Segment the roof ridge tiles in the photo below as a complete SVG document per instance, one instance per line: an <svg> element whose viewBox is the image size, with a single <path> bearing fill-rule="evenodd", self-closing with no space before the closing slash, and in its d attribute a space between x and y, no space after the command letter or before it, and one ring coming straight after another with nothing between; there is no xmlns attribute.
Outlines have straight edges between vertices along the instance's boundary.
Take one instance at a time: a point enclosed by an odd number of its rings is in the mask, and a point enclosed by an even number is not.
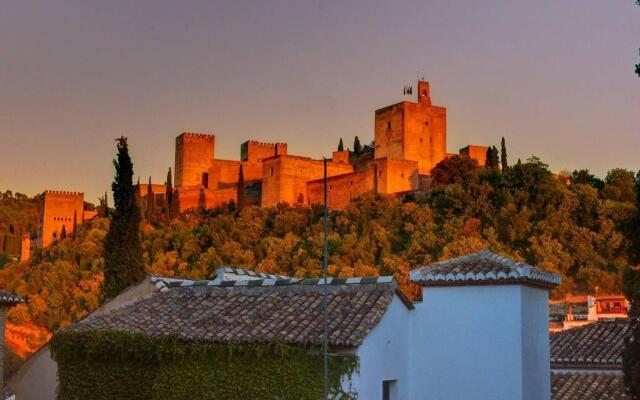
<svg viewBox="0 0 640 400"><path fill-rule="evenodd" d="M218 287L259 287L282 286L323 286L325 282L323 278L268 277L261 279L241 279L227 280L219 278L206 280L191 280L157 276L151 276L151 280L161 290L178 287L195 287L199 286ZM330 286L341 286L382 284L396 284L395 280L393 276L379 276L377 277L328 278L327 277L326 284Z"/></svg>
<svg viewBox="0 0 640 400"><path fill-rule="evenodd" d="M411 271L410 276L412 281L427 286L464 285L464 281L469 284L488 283L526 283L538 286L549 287L557 286L560 282L560 276L521 262L517 262L506 257L495 254L486 248L478 252L465 255L455 258L436 262Z"/></svg>

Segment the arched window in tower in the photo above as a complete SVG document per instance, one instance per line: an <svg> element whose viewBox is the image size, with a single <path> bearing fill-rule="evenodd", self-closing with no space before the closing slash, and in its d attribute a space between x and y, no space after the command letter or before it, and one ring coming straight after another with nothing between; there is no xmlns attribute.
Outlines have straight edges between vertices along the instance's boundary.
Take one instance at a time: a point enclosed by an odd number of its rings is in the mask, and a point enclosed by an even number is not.
<svg viewBox="0 0 640 400"><path fill-rule="evenodd" d="M301 193L299 193L297 199L297 203L300 204L304 204L304 195Z"/></svg>
<svg viewBox="0 0 640 400"><path fill-rule="evenodd" d="M390 120L387 124L387 129L391 129L391 123Z"/></svg>
<svg viewBox="0 0 640 400"><path fill-rule="evenodd" d="M270 170L269 175L272 176L273 176L274 172L274 171L273 167L270 167Z"/></svg>

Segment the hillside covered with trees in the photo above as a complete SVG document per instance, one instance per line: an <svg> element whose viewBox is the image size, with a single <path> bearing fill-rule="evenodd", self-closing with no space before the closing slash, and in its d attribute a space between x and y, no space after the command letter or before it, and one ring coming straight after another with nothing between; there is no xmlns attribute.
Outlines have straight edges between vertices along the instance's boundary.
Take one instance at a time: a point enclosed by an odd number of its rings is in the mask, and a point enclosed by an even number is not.
<svg viewBox="0 0 640 400"><path fill-rule="evenodd" d="M631 171L613 169L603 181L585 171L577 171L560 179L552 174L544 163L535 158L502 170L490 167L482 169L466 158L454 157L443 162L434 170L432 190L428 193L408 195L401 198L370 194L356 200L344 210L330 212L329 250L329 271L332 276L346 277L394 274L408 294L415 296L417 292L408 282L408 272L415 267L486 248L562 275L563 283L552 295L558 297L567 293L620 292L622 271L631 263L629 237L636 213L636 178ZM266 209L247 207L239 211L233 203L220 209L184 214L170 220L159 218L154 226L144 221L140 224L145 266L148 273L197 279L211 278L218 267L224 265L299 277L320 275L322 267L323 232L321 207L310 208L282 206ZM29 263L11 262L0 273L0 288L26 297L27 302L9 311L10 322L20 325L31 324L53 331L85 316L99 305L104 266L103 245L109 224L109 218L98 217L82 226L75 238L66 238L37 253Z"/></svg>

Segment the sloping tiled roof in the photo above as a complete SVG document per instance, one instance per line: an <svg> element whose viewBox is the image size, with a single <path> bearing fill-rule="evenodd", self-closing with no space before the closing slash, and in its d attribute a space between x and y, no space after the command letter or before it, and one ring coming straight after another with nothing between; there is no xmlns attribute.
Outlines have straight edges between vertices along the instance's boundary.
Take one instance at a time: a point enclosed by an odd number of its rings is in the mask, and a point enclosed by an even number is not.
<svg viewBox="0 0 640 400"><path fill-rule="evenodd" d="M0 304L3 305L13 305L17 304L22 303L24 302L23 298L17 295L9 293L2 291L0 291Z"/></svg>
<svg viewBox="0 0 640 400"><path fill-rule="evenodd" d="M507 258L499 256L487 250L483 250L479 252L425 266L411 272L411 280L423 286L452 286L478 284L523 283L550 288L560 284L560 276L550 273L526 264L517 262Z"/></svg>
<svg viewBox="0 0 640 400"><path fill-rule="evenodd" d="M168 283L169 289L156 293L151 297L104 315L92 316L74 325L69 329L98 329L102 328L121 329L146 333L153 336L173 334L184 340L195 341L244 343L277 341L297 345L318 344L322 342L323 323L322 310L324 285L322 280L300 280L292 279L271 279L244 281L176 281ZM329 281L329 315L330 345L352 347L360 345L370 330L379 323L394 295L396 284L391 277L371 278L333 279Z"/></svg>
<svg viewBox="0 0 640 400"><path fill-rule="evenodd" d="M632 400L629 396L625 394L623 381L623 377L621 373L613 373L576 372L554 371L551 374L552 400Z"/></svg>
<svg viewBox="0 0 640 400"><path fill-rule="evenodd" d="M559 367L582 368L621 368L622 362L622 353L624 346L624 339L630 332L629 320L618 319L611 321L599 321L563 331L552 333L550 340L551 360L552 366Z"/></svg>

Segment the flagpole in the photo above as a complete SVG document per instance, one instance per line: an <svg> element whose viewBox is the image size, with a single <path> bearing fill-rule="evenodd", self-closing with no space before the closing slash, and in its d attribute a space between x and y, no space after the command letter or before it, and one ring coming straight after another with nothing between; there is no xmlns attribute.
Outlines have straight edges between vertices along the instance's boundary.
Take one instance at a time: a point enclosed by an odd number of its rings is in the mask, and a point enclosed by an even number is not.
<svg viewBox="0 0 640 400"><path fill-rule="evenodd" d="M327 182L327 159L324 157L324 249L323 272L324 283L323 288L323 352L324 374L324 399L328 400L328 318L328 283L327 285L328 269L328 205Z"/></svg>

